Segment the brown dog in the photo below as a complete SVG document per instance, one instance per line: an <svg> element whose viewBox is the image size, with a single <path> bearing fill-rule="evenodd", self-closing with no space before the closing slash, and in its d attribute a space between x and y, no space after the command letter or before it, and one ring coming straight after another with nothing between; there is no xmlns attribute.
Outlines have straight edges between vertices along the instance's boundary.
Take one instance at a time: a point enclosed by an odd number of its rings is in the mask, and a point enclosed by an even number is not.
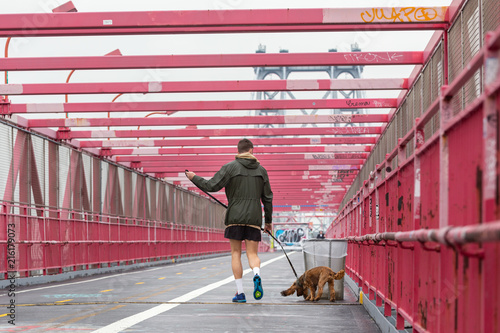
<svg viewBox="0 0 500 333"><path fill-rule="evenodd" d="M281 292L282 297L291 295L295 292L297 292L297 296L303 296L306 300L313 301L317 301L321 297L325 283L328 283L330 295L330 301L335 302L334 280L341 280L344 276L344 270L340 270L337 274L333 270L325 266L319 266L306 271L298 280L294 282L290 288ZM316 295L316 287L318 291Z"/></svg>

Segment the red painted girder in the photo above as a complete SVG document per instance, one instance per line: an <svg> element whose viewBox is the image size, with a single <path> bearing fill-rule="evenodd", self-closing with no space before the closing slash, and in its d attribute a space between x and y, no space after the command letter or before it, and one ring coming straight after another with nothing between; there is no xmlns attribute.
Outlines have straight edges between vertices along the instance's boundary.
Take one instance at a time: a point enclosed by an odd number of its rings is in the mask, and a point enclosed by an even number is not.
<svg viewBox="0 0 500 333"><path fill-rule="evenodd" d="M315 53L278 53L222 54L184 55L151 55L129 56L86 56L64 57L30 57L0 58L0 71L24 71L47 70L82 70L115 69L164 68L195 68L246 67L322 66L363 65L408 65L423 64L423 53L415 51L393 51L389 52L337 52Z"/></svg>
<svg viewBox="0 0 500 333"><path fill-rule="evenodd" d="M302 135L354 135L381 134L380 127L317 127L313 128L252 128L230 129L189 129L167 130L118 130L70 131L68 134L68 139L99 138L128 138L151 137L218 137L223 136L244 137L261 136Z"/></svg>
<svg viewBox="0 0 500 333"><path fill-rule="evenodd" d="M6 14L0 15L0 30L41 30L95 29L100 30L124 28L146 28L169 27L189 28L196 27L220 27L299 25L324 25L348 23L354 24L375 23L446 23L448 19L448 7L423 7L422 9L413 7L341 8L269 9L221 10L169 11L117 12L78 12L69 14L61 13L38 13Z"/></svg>
<svg viewBox="0 0 500 333"><path fill-rule="evenodd" d="M273 175L270 179L272 185L276 184L299 183L303 182L311 186L324 186L331 185L350 186L355 178L353 177L348 177L335 179L335 181L332 180L332 177L328 178L327 177L318 179L311 178L293 177L289 177L275 176ZM186 181L186 177L185 176L181 177L157 177L160 178L165 179L171 182L182 182ZM209 175L203 172L195 173L198 175L205 178L211 178L213 175L213 173Z"/></svg>
<svg viewBox="0 0 500 333"><path fill-rule="evenodd" d="M365 159L349 159L327 160L288 160L284 163L278 159L276 160L261 161L261 165L265 167L285 164L288 165L332 165L355 164L362 164ZM181 167L186 166L186 162L182 161L176 162L168 162L168 164L161 162L141 162L141 167L145 168L152 167L162 167L166 166L173 167ZM211 169L217 167L221 168L221 163L216 161L211 162L209 161L203 161L201 160L197 163L202 163L204 167L210 167ZM189 168L194 168L191 163Z"/></svg>
<svg viewBox="0 0 500 333"><path fill-rule="evenodd" d="M161 161L165 162L174 161L220 161L221 165L234 160L236 153L229 155L220 155L216 154L208 155L179 155L159 156L155 155L151 156L116 156L116 162L129 162L152 161ZM257 152L257 146L255 149L255 155L260 161L269 160L274 160L278 159L282 160L297 159L326 159L349 158L360 158L349 154L336 154L332 153L322 154L299 154L295 153L277 154L262 154L261 152Z"/></svg>
<svg viewBox="0 0 500 333"><path fill-rule="evenodd" d="M274 187L282 187L299 185L305 188L323 188L327 187L332 188L336 188L336 186L340 186L342 190L350 186L353 182L344 182L340 183L330 182L322 181L324 182L298 179L290 179L286 181L280 181L273 177L272 179L270 178L271 185L274 189ZM181 185L187 186L187 185L191 186L186 179L177 178L173 179L174 178L168 178L169 182L170 181L180 182Z"/></svg>
<svg viewBox="0 0 500 333"><path fill-rule="evenodd" d="M357 31L401 31L416 30L420 31L427 30L445 30L449 27L447 23L400 23L396 24L390 23L365 23L361 24L312 25L314 24L302 25L256 26L239 26L233 27L217 26L213 27L209 26L195 27L170 27L136 28L74 29L66 30L51 29L43 30L27 30L23 29L7 30L0 30L0 37L25 37L34 36L38 37L47 36L85 36L104 35L108 36L115 35L143 35L166 34L175 34L238 33L261 33L284 32L334 32Z"/></svg>
<svg viewBox="0 0 500 333"><path fill-rule="evenodd" d="M180 146L184 147L189 146L212 146L217 147L228 146L235 147L238 140L230 139L201 139L159 140L138 139L134 140L106 140L80 141L79 147L84 148L115 147L147 147ZM368 144L375 143L376 137L336 137L326 138L273 138L251 139L255 147L263 145L328 145L335 144L339 145L344 144Z"/></svg>
<svg viewBox="0 0 500 333"><path fill-rule="evenodd" d="M10 109L11 113L52 113L107 112L140 112L163 111L208 111L231 110L265 110L288 109L333 109L388 108L397 107L397 99L306 99L294 100L243 100L235 101L231 100L221 101L178 101L146 102L126 102L92 103L53 103L11 104Z"/></svg>
<svg viewBox="0 0 500 333"><path fill-rule="evenodd" d="M265 91L305 91L352 90L393 90L408 89L408 80L404 78L386 79L336 79L332 80L324 79L296 80L255 80L221 81L187 81L165 82L142 82L68 83L0 84L0 95L40 95L63 94L107 94L130 93L180 93L203 92L242 92Z"/></svg>
<svg viewBox="0 0 500 333"><path fill-rule="evenodd" d="M302 171L311 170L336 170L337 166L343 167L344 166L354 166L358 167L363 164L364 160L338 160L340 161L335 161L330 165L288 165L288 164L277 166L267 166L265 170L272 171L285 171L298 170ZM188 169L194 171L217 172L220 168L220 166L205 166L201 165L191 166L187 165L183 167L169 167L168 165L164 166L152 167L143 167L142 171L146 173L167 172L178 172L187 168Z"/></svg>
<svg viewBox="0 0 500 333"><path fill-rule="evenodd" d="M346 192L346 187L348 188L350 184L345 184L341 185L337 184L327 184L323 185L317 184L312 184L303 180L302 182L293 182L283 183L271 182L272 189L300 188L303 189L302 192L308 192L318 190L323 190L327 189L333 192ZM189 184L189 181L180 181L180 185L187 187L195 187L191 184Z"/></svg>
<svg viewBox="0 0 500 333"><path fill-rule="evenodd" d="M173 155L163 156L151 155L147 156L143 155L137 156L116 156L116 162L130 162L153 161L163 162L180 161L219 161L222 165L231 161L234 160L236 153L231 155L220 155L216 154L210 155ZM319 159L324 160L332 160L342 158L362 158L360 155L365 153L358 153L354 154L344 153L336 154L338 153L316 154L296 154L292 153L282 154L263 154L259 152L255 154L255 155L259 161L276 160L315 160ZM255 148L257 151L258 147Z"/></svg>
<svg viewBox="0 0 500 333"><path fill-rule="evenodd" d="M325 179L327 180L333 177L337 177L339 173L343 172L349 175L349 177L355 177L358 173L359 167L354 167L352 166L348 168L343 170L318 170L296 171L287 170L285 171L277 171L271 170L268 172L271 182L275 176L277 180L281 179L277 177L286 177L289 179L300 179L298 180L307 179L315 179L315 177L331 177ZM162 172L160 178L178 178L185 179L184 170L178 170L171 172ZM198 175L205 178L210 178L214 176L215 172L200 172L194 169L190 170L193 171Z"/></svg>
<svg viewBox="0 0 500 333"><path fill-rule="evenodd" d="M234 153L234 148L223 148L211 147L209 148L147 148L129 149L107 148L104 150L101 149L101 155L105 156L124 155L150 155L173 154L215 154ZM264 153L284 153L325 152L365 152L371 150L370 146L356 146L305 146L303 147L299 146L289 147L285 146L273 147L259 147L259 152Z"/></svg>
<svg viewBox="0 0 500 333"><path fill-rule="evenodd" d="M367 158L364 156L355 156L360 154L353 154L355 158L346 158L331 160L287 160L286 163L288 165L328 165L341 164L345 161L359 160ZM272 160L260 161L260 164L265 167L272 165L280 165L284 164L283 160L282 160L277 156L276 160ZM139 167L153 167L166 166L165 162L141 162ZM221 167L223 164L218 161L205 161L201 159L195 162L201 163L205 166L217 166ZM167 166L174 167L180 167L184 166L188 163L192 166L192 162L180 161L169 161ZM352 162L346 163L351 164Z"/></svg>
<svg viewBox="0 0 500 333"><path fill-rule="evenodd" d="M277 176L277 172L273 172L272 181L278 183L294 182L299 181L304 181L313 184L324 184L341 185L350 184L355 179L355 175L347 176L342 178L335 176L320 176L316 177L300 176ZM170 181L185 181L186 179L185 175L176 176L171 174L167 177L162 173L156 173L155 176L162 179L167 179ZM202 177L207 178L211 178L215 173L200 172L195 173Z"/></svg>
<svg viewBox="0 0 500 333"><path fill-rule="evenodd" d="M159 115L155 117L127 118L72 118L50 119L28 119L28 127L32 128L41 127L93 127L116 126L171 126L226 125L239 125L243 124L252 125L283 124L326 124L349 123L370 123L374 122L379 123L388 122L388 114L364 114L354 115L343 114L341 115L284 115L262 116L195 117L169 117L165 115Z"/></svg>

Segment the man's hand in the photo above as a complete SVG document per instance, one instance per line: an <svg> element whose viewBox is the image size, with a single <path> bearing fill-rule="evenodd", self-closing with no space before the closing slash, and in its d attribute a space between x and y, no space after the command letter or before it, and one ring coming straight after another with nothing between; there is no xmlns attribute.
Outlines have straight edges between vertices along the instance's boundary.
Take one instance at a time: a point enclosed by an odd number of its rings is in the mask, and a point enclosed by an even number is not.
<svg viewBox="0 0 500 333"><path fill-rule="evenodd" d="M265 223L264 232L269 231L267 232L272 233L272 224L270 223Z"/></svg>
<svg viewBox="0 0 500 333"><path fill-rule="evenodd" d="M185 173L186 177L190 180L194 179L193 178L196 174L193 172L187 171L186 169Z"/></svg>

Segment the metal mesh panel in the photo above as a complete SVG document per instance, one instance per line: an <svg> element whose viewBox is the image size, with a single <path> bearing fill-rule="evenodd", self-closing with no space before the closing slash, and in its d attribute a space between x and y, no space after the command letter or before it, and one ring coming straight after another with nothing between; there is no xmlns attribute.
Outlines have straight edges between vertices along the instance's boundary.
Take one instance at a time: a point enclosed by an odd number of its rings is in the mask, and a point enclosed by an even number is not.
<svg viewBox="0 0 500 333"><path fill-rule="evenodd" d="M83 173L84 177L85 187L86 185L87 199L89 204L89 208L88 211L91 211L93 206L93 198L92 177L92 159L89 155L82 154Z"/></svg>
<svg viewBox="0 0 500 333"><path fill-rule="evenodd" d="M6 125L0 124L0 142L3 142L0 145L0 156L3 156L0 160L0 199L4 200L5 196L6 186L8 181L9 173L10 168L13 155L13 137L12 128ZM10 175L11 179L12 181L12 175Z"/></svg>
<svg viewBox="0 0 500 333"><path fill-rule="evenodd" d="M405 101L408 111L412 118L417 116L416 112L418 112L418 110L415 110L414 94L412 89L407 95ZM413 122L412 125L414 124Z"/></svg>
<svg viewBox="0 0 500 333"><path fill-rule="evenodd" d="M124 201L125 194L125 190L124 186L125 182L125 169L121 168L117 168L118 175L118 179L117 190L120 190L116 192L120 194L121 195L116 195L117 204L119 205L120 209L117 213L118 214L122 216L126 214L124 214L125 206L125 199Z"/></svg>
<svg viewBox="0 0 500 333"><path fill-rule="evenodd" d="M16 181L16 176L12 173L10 173L10 180L12 185L12 189L11 189L13 194L12 199L12 201L16 202L20 202L19 183L19 181ZM16 129L12 129L11 133L12 141L12 161L13 163L15 158L21 158L20 150L16 150L15 147L16 142L18 135L18 130ZM15 209L13 213L17 214L19 213L18 208L13 208Z"/></svg>
<svg viewBox="0 0 500 333"><path fill-rule="evenodd" d="M409 125L409 121L407 104L406 101L402 104L402 105L399 111L401 119L402 127L401 133L400 137L404 137L408 132L411 127Z"/></svg>
<svg viewBox="0 0 500 333"><path fill-rule="evenodd" d="M482 16L483 29L482 27L483 35L483 40L484 42L484 37L488 31L494 31L500 24L500 1L496 0L482 0Z"/></svg>
<svg viewBox="0 0 500 333"><path fill-rule="evenodd" d="M463 47L463 60L464 64L468 64L473 57L477 54L481 46L481 38L479 16L479 7L477 1L469 1L466 5L463 11L463 40L464 38ZM477 71L473 77L464 85L465 93L465 106L481 95L481 71Z"/></svg>
<svg viewBox="0 0 500 333"><path fill-rule="evenodd" d="M102 212L109 213L105 208L106 188L108 183L109 171L109 164L105 162L101 162L101 203L100 208Z"/></svg>
<svg viewBox="0 0 500 333"><path fill-rule="evenodd" d="M71 199L70 192L71 194L70 173L70 158L71 150L65 147L61 146L59 148L59 158L58 162L59 166L58 170L59 188L59 207L61 208L72 209Z"/></svg>
<svg viewBox="0 0 500 333"><path fill-rule="evenodd" d="M414 88L412 92L414 100L414 113L415 117L418 117L422 115L425 111L425 109L423 109L422 92L422 85L423 83L422 76L420 76L415 83Z"/></svg>
<svg viewBox="0 0 500 333"><path fill-rule="evenodd" d="M149 189L148 194L150 194L150 215L152 220L157 220L158 218L156 211L158 206L157 207L158 193L158 182L148 179L149 181Z"/></svg>
<svg viewBox="0 0 500 333"><path fill-rule="evenodd" d="M419 84L421 80L422 102L422 110L420 114L422 114L426 112L430 106L433 101L432 94L432 63L428 65L427 65L423 72L421 78L420 76Z"/></svg>
<svg viewBox="0 0 500 333"><path fill-rule="evenodd" d="M389 153L395 148L396 144L396 123L394 117L393 119L388 126L388 131L387 129L388 137L388 141L387 146L388 150L387 152Z"/></svg>
<svg viewBox="0 0 500 333"><path fill-rule="evenodd" d="M46 186L45 181L45 168L44 168L46 161L45 157L47 153L47 142L39 137L31 136L33 152L34 160L30 160L31 167L36 166L36 171L37 177L33 177L31 180L32 184L32 200L31 202L40 204L44 206L46 202L45 189ZM35 193L39 193L41 197L39 202L36 201L34 197ZM32 214L36 215L36 211L32 210Z"/></svg>
<svg viewBox="0 0 500 333"><path fill-rule="evenodd" d="M147 199L144 206L148 208L145 213L146 213L145 217L149 219L150 217L151 219L151 205L150 203L151 199L150 195L151 191L151 179L149 178L145 178L145 186L146 184L145 192L146 190L145 197Z"/></svg>
<svg viewBox="0 0 500 333"><path fill-rule="evenodd" d="M131 193L133 193L132 196L131 201L132 199L132 205L135 205L137 200L138 199L134 196L137 192L136 188L137 186L138 173L133 172L131 176ZM132 210L132 214L130 214L134 217L138 217L133 212L133 208Z"/></svg>
<svg viewBox="0 0 500 333"><path fill-rule="evenodd" d="M166 196L168 205L167 206L167 221L173 222L174 220L174 187L171 185L167 184L166 189Z"/></svg>
<svg viewBox="0 0 500 333"><path fill-rule="evenodd" d="M414 150L414 143L415 145L414 139L416 138L412 138L407 144L406 147L406 157L408 158L413 154Z"/></svg>
<svg viewBox="0 0 500 333"><path fill-rule="evenodd" d="M439 97L440 93L441 86L443 85L443 74L444 76L443 67L443 53L444 51L442 43L440 43L436 51L432 57L431 61L432 69L432 77L431 84L432 82L431 97L430 95L431 101L435 101Z"/></svg>
<svg viewBox="0 0 500 333"><path fill-rule="evenodd" d="M398 110L395 115L396 129L395 145L397 145L398 139L402 137L403 123L402 115L401 110Z"/></svg>
<svg viewBox="0 0 500 333"><path fill-rule="evenodd" d="M459 16L453 26L450 28L449 33L448 45L449 50L448 54L449 58L448 65L449 63L449 82L451 83L459 74L463 70L462 36L462 15L460 12ZM452 101L451 106L454 114L456 114L463 109L463 91L460 91Z"/></svg>

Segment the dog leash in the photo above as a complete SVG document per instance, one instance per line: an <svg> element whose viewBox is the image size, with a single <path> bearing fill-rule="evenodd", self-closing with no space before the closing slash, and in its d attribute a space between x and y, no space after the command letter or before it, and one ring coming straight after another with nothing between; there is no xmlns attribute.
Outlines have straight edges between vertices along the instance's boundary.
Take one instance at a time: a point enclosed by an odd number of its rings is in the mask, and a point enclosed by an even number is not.
<svg viewBox="0 0 500 333"><path fill-rule="evenodd" d="M281 243L267 230L261 227L261 231L267 232L280 246L282 249L293 271L293 272L297 279L298 281L298 276L294 268L294 267L289 258ZM227 209L229 207L217 199L212 195L198 186L193 182L191 180L191 182L207 195L210 197L225 208ZM185 171L186 173L189 172L187 169Z"/></svg>

